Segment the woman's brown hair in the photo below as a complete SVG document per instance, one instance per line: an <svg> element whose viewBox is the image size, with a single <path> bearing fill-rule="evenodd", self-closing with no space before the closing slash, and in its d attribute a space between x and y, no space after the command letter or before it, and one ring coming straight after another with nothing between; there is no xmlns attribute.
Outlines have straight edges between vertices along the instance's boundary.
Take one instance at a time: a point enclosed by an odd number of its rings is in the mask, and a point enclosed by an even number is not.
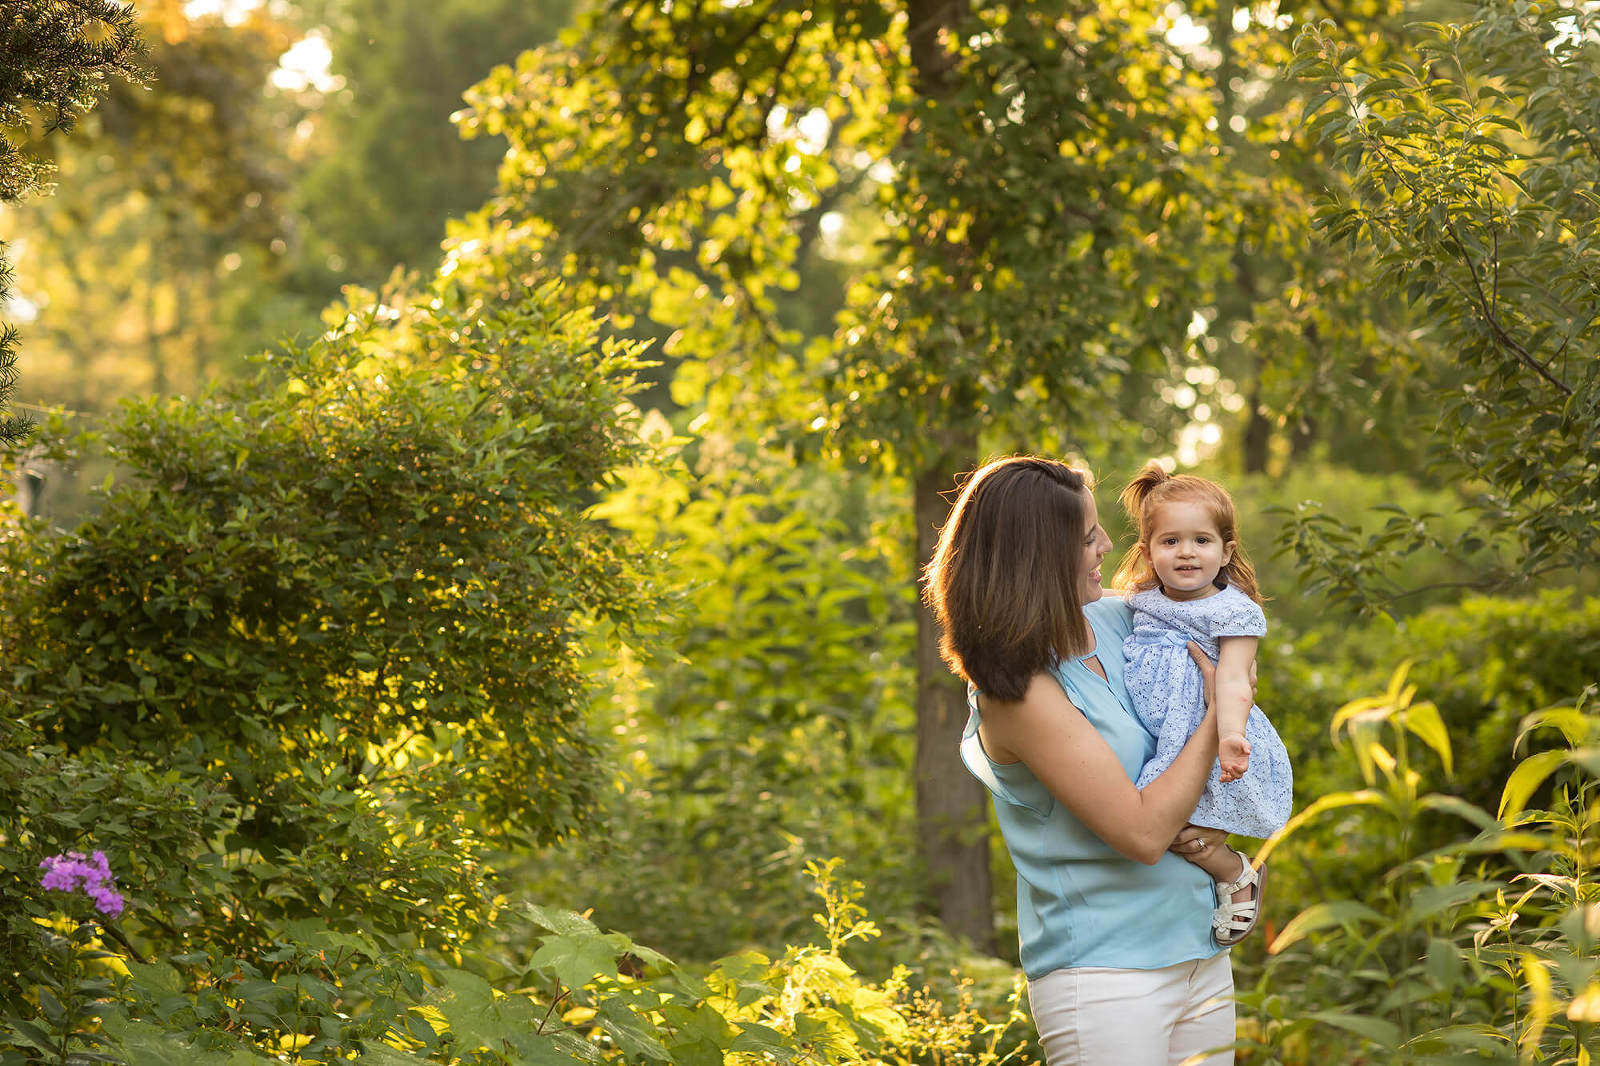
<svg viewBox="0 0 1600 1066"><path fill-rule="evenodd" d="M1033 676L1054 667L1061 657L1083 653L1091 641L1082 601L1084 540L1090 533L1086 503L1090 486L1085 475L1060 462L1032 456L1011 456L989 462L965 480L925 571L923 598L941 627L940 653L951 669L996 700L1021 701Z"/></svg>
<svg viewBox="0 0 1600 1066"><path fill-rule="evenodd" d="M1141 591L1159 587L1160 583L1149 561L1148 545L1156 508L1165 503L1181 499L1196 503L1206 508L1223 542L1232 546L1231 558L1213 581L1219 588L1231 585L1259 604L1263 601L1258 591L1256 574L1238 538L1235 506L1227 491L1215 483L1194 475L1171 475L1157 462L1149 462L1121 492L1120 502L1136 527L1139 542L1123 556L1113 581L1113 588L1131 591Z"/></svg>

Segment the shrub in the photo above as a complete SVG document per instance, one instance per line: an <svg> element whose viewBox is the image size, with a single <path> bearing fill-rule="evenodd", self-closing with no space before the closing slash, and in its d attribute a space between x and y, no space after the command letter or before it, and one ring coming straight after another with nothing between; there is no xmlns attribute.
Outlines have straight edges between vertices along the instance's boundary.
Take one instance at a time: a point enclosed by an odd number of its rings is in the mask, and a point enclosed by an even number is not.
<svg viewBox="0 0 1600 1066"><path fill-rule="evenodd" d="M554 287L491 305L467 300L444 282L414 302L340 310L316 345L273 357L253 383L215 390L196 402L160 400L130 405L103 440L128 473L106 491L97 515L68 532L13 518L0 534L0 663L11 679L0 713L0 1000L15 1005L12 1029L78 1024L46 993L65 959L110 972L193 1000L172 1025L245 1035L299 1030L239 1006L279 995L248 983L294 980L290 1001L327 976L329 945L361 934L382 948L338 965L364 967L358 991L325 996L328 1013L376 1009L378 989L413 952L454 953L499 907L485 860L490 843L552 842L593 818L602 757L586 726L585 635L597 623L624 632L656 595L626 543L585 512L616 467L645 459L628 395L635 363L631 348L599 340L589 314L559 310ZM68 937L36 867L44 857L68 851L105 851L129 900L125 915ZM165 958L158 980L133 964ZM359 1034L313 1034L343 1048Z"/></svg>
<svg viewBox="0 0 1600 1066"><path fill-rule="evenodd" d="M1600 727L1582 707L1549 708L1523 718L1516 744L1548 732L1565 743L1529 756L1502 777L1493 814L1453 793L1424 788L1429 763L1449 771L1456 753L1439 708L1421 699L1402 668L1392 677L1383 695L1352 701L1337 712L1333 726L1360 768L1359 788L1326 794L1298 814L1266 850L1280 867L1301 868L1316 888L1315 898L1271 940L1264 963L1241 968L1241 1062L1324 1063L1588 1062L1600 1046L1600 914L1600 885L1594 877ZM1380 871L1353 888L1331 873L1352 862ZM1546 808L1528 808L1529 798L1542 792L1552 798ZM1454 831L1441 836L1441 819Z"/></svg>

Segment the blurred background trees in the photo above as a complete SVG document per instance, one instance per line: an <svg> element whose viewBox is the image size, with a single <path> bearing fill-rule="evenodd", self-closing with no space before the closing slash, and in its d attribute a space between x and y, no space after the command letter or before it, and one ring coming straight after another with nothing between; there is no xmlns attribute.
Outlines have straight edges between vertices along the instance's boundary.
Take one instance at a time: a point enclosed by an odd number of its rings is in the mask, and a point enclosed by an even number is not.
<svg viewBox="0 0 1600 1066"><path fill-rule="evenodd" d="M112 86L116 77L138 81L144 74L134 63L141 43L132 9L109 1L67 5L40 1L11 4L0 17L0 53L6 61L0 79L0 204L14 204L40 191L52 171L47 152L59 145L59 134L65 134ZM7 316L0 328L0 441L17 442L28 423L8 411L16 385L18 331ZM12 275L9 257L0 257L0 304L8 303L12 295Z"/></svg>

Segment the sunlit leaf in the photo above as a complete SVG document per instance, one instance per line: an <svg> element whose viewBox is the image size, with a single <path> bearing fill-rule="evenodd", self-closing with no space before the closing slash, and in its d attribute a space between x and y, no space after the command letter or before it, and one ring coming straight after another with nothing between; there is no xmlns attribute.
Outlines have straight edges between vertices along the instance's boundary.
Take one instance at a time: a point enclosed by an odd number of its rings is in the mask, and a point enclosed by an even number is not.
<svg viewBox="0 0 1600 1066"><path fill-rule="evenodd" d="M1268 954L1278 954L1310 934L1328 928L1366 921L1382 922L1383 916L1371 907L1357 900L1337 900L1317 903L1298 914L1287 923L1268 947Z"/></svg>
<svg viewBox="0 0 1600 1066"><path fill-rule="evenodd" d="M1529 798L1555 770L1569 761L1570 752L1553 750L1538 753L1525 759L1513 770L1503 789L1497 816L1503 822L1512 819L1523 810Z"/></svg>

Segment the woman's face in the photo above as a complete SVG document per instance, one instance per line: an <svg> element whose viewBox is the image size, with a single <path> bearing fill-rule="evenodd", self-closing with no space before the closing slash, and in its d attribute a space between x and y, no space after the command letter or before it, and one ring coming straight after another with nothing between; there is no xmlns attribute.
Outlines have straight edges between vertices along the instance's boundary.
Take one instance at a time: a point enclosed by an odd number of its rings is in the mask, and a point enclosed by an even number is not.
<svg viewBox="0 0 1600 1066"><path fill-rule="evenodd" d="M1085 509L1088 531L1081 549L1083 553L1081 570L1083 583L1082 599L1085 604L1099 600L1103 593L1100 563L1113 544L1099 522L1097 509L1092 494L1085 490Z"/></svg>

